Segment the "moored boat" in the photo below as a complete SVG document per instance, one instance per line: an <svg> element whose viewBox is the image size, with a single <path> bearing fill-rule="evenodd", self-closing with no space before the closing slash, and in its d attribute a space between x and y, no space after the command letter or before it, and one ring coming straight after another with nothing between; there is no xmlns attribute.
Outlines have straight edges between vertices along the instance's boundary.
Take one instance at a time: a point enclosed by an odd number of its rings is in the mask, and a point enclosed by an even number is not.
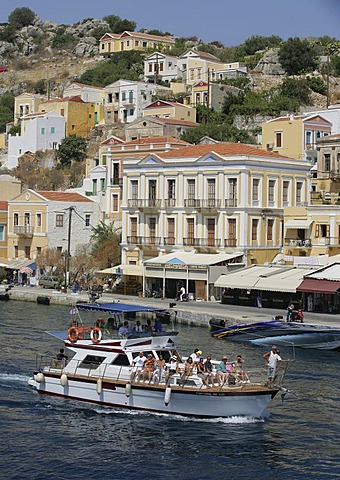
<svg viewBox="0 0 340 480"><path fill-rule="evenodd" d="M202 378L194 371L187 376L183 375L183 360L176 347L176 332L148 333L135 333L122 337L109 334L105 328L77 326L71 326L68 332L48 332L64 342L66 348L75 355L63 364L39 357L39 362L29 382L39 393L95 403L102 405L206 418L213 417L246 416L261 417L269 403L281 389L280 384L270 388L260 381L252 381L250 373L246 381L235 375L236 383L221 386L216 383L208 387ZM156 362L162 354L167 366L157 382L150 378L142 380L133 374L131 365L141 351L146 356L152 355ZM123 304L92 305L77 305L78 310L91 310L97 312L107 312L113 315L132 310ZM174 356L177 360L177 367L175 371L169 371L170 361ZM73 336L72 328L77 329L77 335ZM143 309L135 307L135 312Z"/></svg>
<svg viewBox="0 0 340 480"><path fill-rule="evenodd" d="M296 347L329 350L340 348L340 329L335 327L289 322L274 319L266 321L249 323L242 323L229 326L222 325L221 323L212 321L210 324L212 336L218 339L230 339L236 341L245 341L261 345L268 345L274 343L281 345L290 345Z"/></svg>

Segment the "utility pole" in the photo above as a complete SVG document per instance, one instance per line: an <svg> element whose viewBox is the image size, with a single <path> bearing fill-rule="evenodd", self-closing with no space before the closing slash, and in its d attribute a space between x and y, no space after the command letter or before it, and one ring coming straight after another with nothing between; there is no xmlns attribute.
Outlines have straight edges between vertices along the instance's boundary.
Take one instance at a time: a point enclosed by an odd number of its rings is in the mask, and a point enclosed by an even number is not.
<svg viewBox="0 0 340 480"><path fill-rule="evenodd" d="M65 287L65 294L67 291L67 289L69 285L70 274L69 270L70 262L70 255L71 235L72 215L74 209L73 205L66 210L69 210L69 219L68 228L67 249L65 261L65 284L64 289Z"/></svg>
<svg viewBox="0 0 340 480"><path fill-rule="evenodd" d="M207 109L206 122L208 125L209 121L209 114L210 96L210 68L208 68L207 73L208 77L207 84Z"/></svg>

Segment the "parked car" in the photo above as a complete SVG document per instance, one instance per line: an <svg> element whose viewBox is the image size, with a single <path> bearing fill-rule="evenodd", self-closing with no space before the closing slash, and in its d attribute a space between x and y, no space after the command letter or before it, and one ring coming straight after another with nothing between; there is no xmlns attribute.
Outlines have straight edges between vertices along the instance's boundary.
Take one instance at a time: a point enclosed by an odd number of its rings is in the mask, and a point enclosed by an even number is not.
<svg viewBox="0 0 340 480"><path fill-rule="evenodd" d="M0 73L7 72L8 70L6 67L0 66Z"/></svg>
<svg viewBox="0 0 340 480"><path fill-rule="evenodd" d="M39 285L43 288L51 288L55 289L59 284L59 278L55 276L44 276L39 279Z"/></svg>

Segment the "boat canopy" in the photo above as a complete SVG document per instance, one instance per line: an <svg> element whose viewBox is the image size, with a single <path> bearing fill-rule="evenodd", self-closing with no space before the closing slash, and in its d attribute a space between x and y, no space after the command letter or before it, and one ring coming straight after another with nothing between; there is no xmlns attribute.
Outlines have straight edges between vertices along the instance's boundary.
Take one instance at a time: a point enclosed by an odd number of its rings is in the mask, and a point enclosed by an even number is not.
<svg viewBox="0 0 340 480"><path fill-rule="evenodd" d="M165 308L158 308L146 306L137 305L120 303L116 303L102 303L104 304L92 303L90 304L86 303L82 304L78 302L76 306L78 310L85 311L103 312L113 314L131 313L142 312L152 312L161 311Z"/></svg>

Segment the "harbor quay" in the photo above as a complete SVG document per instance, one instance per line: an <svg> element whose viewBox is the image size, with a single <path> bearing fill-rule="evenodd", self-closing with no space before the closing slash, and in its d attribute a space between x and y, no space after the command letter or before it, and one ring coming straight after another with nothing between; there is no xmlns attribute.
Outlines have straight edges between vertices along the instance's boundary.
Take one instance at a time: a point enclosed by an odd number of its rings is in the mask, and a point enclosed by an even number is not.
<svg viewBox="0 0 340 480"><path fill-rule="evenodd" d="M212 318L223 320L229 325L264 321L269 320L278 315L286 319L287 311L283 309L263 308L235 305L222 304L219 302L194 301L184 302L177 302L172 299L144 298L137 296L112 294L104 292L97 303L112 303L116 302L148 306L167 310L171 312L171 318L178 323L199 327L209 327L209 322ZM9 300L35 302L37 303L42 302L46 299L46 304L57 305L66 305L71 306L79 302L89 303L89 298L87 292L72 293L71 290L66 293L53 290L47 290L40 287L28 287L16 286L6 292L2 288L1 295L8 294ZM340 320L339 315L311 312L305 312L305 323L320 325L328 325L340 328Z"/></svg>

